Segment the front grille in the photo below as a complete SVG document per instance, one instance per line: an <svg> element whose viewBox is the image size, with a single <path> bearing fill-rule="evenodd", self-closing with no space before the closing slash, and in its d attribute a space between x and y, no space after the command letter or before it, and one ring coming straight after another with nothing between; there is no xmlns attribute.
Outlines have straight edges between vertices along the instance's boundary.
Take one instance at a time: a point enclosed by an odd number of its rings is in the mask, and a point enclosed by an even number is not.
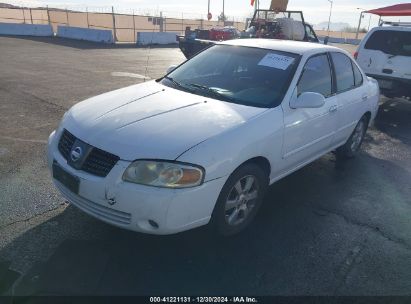
<svg viewBox="0 0 411 304"><path fill-rule="evenodd" d="M87 172L95 175L102 176L106 176L118 161L119 157L107 152L97 148L93 148L92 152L91 152L83 165L82 169Z"/></svg>
<svg viewBox="0 0 411 304"><path fill-rule="evenodd" d="M64 132L62 134L60 141L59 140L58 148L63 157L67 160L69 156L71 149L76 139L76 137L66 130L64 130Z"/></svg>
<svg viewBox="0 0 411 304"><path fill-rule="evenodd" d="M103 177L107 176L119 159L119 157L115 155L95 147L91 147L91 150L87 157L84 161L80 169L91 174L98 176ZM71 150L73 146L77 139L73 134L66 130L64 130L61 137L58 145L58 149L62 156L67 160L69 165L72 163L69 160Z"/></svg>

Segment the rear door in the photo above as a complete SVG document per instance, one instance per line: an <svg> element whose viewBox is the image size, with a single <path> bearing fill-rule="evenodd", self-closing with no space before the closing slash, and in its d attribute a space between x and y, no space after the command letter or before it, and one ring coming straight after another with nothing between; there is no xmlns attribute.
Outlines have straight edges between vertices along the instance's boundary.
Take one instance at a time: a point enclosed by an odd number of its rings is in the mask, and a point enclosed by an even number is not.
<svg viewBox="0 0 411 304"><path fill-rule="evenodd" d="M336 132L333 145L341 144L345 142L351 134L360 117L364 114L367 103L368 97L366 90L363 85L364 80L361 72L355 63L345 54L338 52L330 52L335 75L335 85L338 107L337 115L338 119Z"/></svg>

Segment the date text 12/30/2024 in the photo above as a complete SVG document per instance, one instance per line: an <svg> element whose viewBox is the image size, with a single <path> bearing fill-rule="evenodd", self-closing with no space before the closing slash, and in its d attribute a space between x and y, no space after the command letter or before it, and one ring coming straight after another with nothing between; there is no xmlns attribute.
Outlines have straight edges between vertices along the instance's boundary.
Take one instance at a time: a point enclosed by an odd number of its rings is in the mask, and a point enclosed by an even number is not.
<svg viewBox="0 0 411 304"><path fill-rule="evenodd" d="M257 299L253 297L247 297L239 296L237 297L150 297L150 303L258 303Z"/></svg>

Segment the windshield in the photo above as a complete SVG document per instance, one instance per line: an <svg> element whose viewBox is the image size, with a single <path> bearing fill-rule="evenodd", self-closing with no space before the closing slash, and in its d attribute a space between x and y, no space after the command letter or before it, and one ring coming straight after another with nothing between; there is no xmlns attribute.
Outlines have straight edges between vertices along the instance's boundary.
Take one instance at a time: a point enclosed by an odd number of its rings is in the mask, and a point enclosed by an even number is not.
<svg viewBox="0 0 411 304"><path fill-rule="evenodd" d="M256 48L222 45L216 45L204 51L185 63L162 79L162 83L177 89L189 91L198 95L207 96L229 102L257 107L272 107L280 104L292 78L299 60L299 55L271 50Z"/></svg>
<svg viewBox="0 0 411 304"><path fill-rule="evenodd" d="M411 32L386 30L388 31L377 31L372 34L365 45L365 49L375 50L379 50L387 54L397 56L411 56Z"/></svg>

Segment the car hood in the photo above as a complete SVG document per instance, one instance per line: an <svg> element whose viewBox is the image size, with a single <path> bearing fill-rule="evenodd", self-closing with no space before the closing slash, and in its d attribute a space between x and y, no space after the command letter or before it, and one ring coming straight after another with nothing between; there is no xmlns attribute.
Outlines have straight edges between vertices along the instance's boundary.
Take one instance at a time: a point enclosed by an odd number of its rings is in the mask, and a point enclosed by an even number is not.
<svg viewBox="0 0 411 304"><path fill-rule="evenodd" d="M241 125L251 118L266 110L266 109L233 104L181 91L165 86L154 81L135 85L93 97L75 105L66 116L62 125L66 129L85 142L99 148L117 155L124 160L132 160L145 158L158 159L174 159L192 147L231 128Z"/></svg>

